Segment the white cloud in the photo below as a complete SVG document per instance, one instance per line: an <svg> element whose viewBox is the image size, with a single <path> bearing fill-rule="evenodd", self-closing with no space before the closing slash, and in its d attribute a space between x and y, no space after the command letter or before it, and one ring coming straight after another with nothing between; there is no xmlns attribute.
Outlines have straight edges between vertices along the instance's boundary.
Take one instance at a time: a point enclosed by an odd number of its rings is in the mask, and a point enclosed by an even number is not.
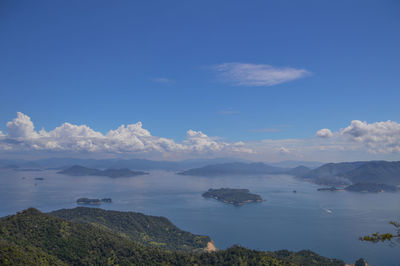
<svg viewBox="0 0 400 266"><path fill-rule="evenodd" d="M223 142L208 136L200 131L188 130L186 139L181 143L177 143L171 139L154 136L146 129L144 129L141 122L137 122L136 124L122 125L115 130L111 130L105 135L92 129L85 125L74 125L69 123L65 123L58 127L50 131L41 130L40 132L35 132L34 125L29 116L19 112L13 121L7 123L7 134L3 136L0 145L0 150L12 150L19 151L28 150L51 151L89 152L118 153L127 153L158 154L164 157L178 155L205 154L223 152L232 153L230 154L251 152L250 149L242 147L237 143L231 143Z"/></svg>
<svg viewBox="0 0 400 266"><path fill-rule="evenodd" d="M352 141L362 144L366 146L370 152L377 153L383 153L400 152L400 124L396 122L392 121L381 122L377 122L369 124L358 120L353 120L349 126L345 128L340 130L340 136L346 137Z"/></svg>
<svg viewBox="0 0 400 266"><path fill-rule="evenodd" d="M34 126L32 121L31 120L28 116L20 112L17 112L17 117L12 121L11 121L6 124L7 128L8 137L15 139L29 139L38 137L38 133L34 130Z"/></svg>
<svg viewBox="0 0 400 266"><path fill-rule="evenodd" d="M306 139L267 139L256 141L248 141L228 142L216 137L209 136L201 131L188 130L185 139L181 142L177 142L172 139L152 135L150 131L144 128L141 122L127 125L123 125L104 134L84 125L75 125L67 122L49 131L43 130L37 132L29 116L22 113L17 113L17 117L11 121L7 123L7 132L0 132L0 153L21 152L27 154L31 151L45 152L78 153L88 153L98 156L112 156L116 154L137 156L155 159L178 159L200 157L240 157L252 160L258 160L271 161L304 159L308 160L327 161L361 160L372 159L385 159L398 160L400 153L400 124L392 121L369 123L355 120L348 126L338 131L334 132L326 128L319 130L314 137Z"/></svg>
<svg viewBox="0 0 400 266"><path fill-rule="evenodd" d="M221 142L214 141L213 139L207 136L207 135L200 131L188 130L187 133L187 138L184 142L187 146L188 147L194 151L198 152L205 151L220 151L228 144Z"/></svg>
<svg viewBox="0 0 400 266"><path fill-rule="evenodd" d="M324 138L328 138L333 137L333 134L331 130L326 128L322 129L318 131L317 130L316 136L319 137Z"/></svg>
<svg viewBox="0 0 400 266"><path fill-rule="evenodd" d="M217 72L219 76L223 81L239 86L271 86L290 81L304 77L310 75L310 72L304 69L299 69L287 67L274 67L269 65L261 64L235 63L225 63L215 66L214 68Z"/></svg>
<svg viewBox="0 0 400 266"><path fill-rule="evenodd" d="M316 136L327 139L329 138L333 145L330 146L340 147L344 150L363 150L373 154L400 153L400 124L396 122L392 121L369 123L357 120L353 120L350 125L336 132L332 132L331 130L325 128L317 131Z"/></svg>
<svg viewBox="0 0 400 266"><path fill-rule="evenodd" d="M279 151L284 154L288 154L291 153L290 150L284 147L280 147Z"/></svg>

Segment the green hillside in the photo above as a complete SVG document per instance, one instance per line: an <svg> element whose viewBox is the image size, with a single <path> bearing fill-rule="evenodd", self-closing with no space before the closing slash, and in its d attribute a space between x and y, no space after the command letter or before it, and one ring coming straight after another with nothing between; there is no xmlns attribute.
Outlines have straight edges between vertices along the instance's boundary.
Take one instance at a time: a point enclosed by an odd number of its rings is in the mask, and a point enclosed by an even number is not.
<svg viewBox="0 0 400 266"><path fill-rule="evenodd" d="M140 213L113 211L96 208L77 207L73 209L63 209L51 212L51 215L70 221L85 224L90 224L105 230L112 232L120 236L129 238L143 244L156 246L173 250L177 250L190 251L198 249L204 249L211 240L208 236L195 235L189 232L182 231L174 225L165 217L158 217L145 215Z"/></svg>
<svg viewBox="0 0 400 266"><path fill-rule="evenodd" d="M205 252L200 254L188 252L166 250L151 246L141 244L128 237L120 235L101 226L90 223L71 222L42 212L32 208L17 214L0 219L0 265L7 265L145 265L344 265L344 261L324 258L310 251L291 252L287 251L267 252L256 251L236 246L225 250L209 253ZM78 208L83 212L88 208Z"/></svg>

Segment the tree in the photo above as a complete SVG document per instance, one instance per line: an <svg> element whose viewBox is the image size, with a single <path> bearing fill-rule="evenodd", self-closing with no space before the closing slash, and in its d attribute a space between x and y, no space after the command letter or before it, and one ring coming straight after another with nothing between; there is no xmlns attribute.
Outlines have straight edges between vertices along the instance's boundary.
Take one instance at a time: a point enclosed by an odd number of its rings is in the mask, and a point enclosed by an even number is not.
<svg viewBox="0 0 400 266"><path fill-rule="evenodd" d="M389 233L384 233L382 234L378 233L378 232L371 235L369 235L361 237L360 238L361 241L367 241L375 243L379 242L383 242L390 241L393 245L395 240L396 241L400 243L400 223L398 222L391 221L390 224L391 224L395 227L395 231L397 231L393 234Z"/></svg>

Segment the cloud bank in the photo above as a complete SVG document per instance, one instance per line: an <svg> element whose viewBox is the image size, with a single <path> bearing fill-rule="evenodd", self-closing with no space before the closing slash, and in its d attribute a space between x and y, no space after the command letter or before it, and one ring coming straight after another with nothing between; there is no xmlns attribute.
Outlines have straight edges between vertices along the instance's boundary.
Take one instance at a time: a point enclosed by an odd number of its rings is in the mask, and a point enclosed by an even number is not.
<svg viewBox="0 0 400 266"><path fill-rule="evenodd" d="M357 120L353 120L350 125L333 133L328 129L322 129L317 132L316 136L327 138L340 139L367 149L368 152L377 154L382 153L400 153L400 124L396 122L392 121L369 123Z"/></svg>
<svg viewBox="0 0 400 266"><path fill-rule="evenodd" d="M84 152L121 153L158 154L162 155L175 154L200 154L204 155L212 153L252 153L250 149L243 147L242 143L230 143L216 140L200 131L188 130L186 139L182 143L178 143L171 139L154 136L138 122L136 124L122 125L114 130L110 130L106 135L96 131L85 125L75 125L68 123L64 123L60 126L50 131L36 131L33 123L30 117L18 111L16 118L6 124L7 128L7 134L0 134L0 149L10 151L10 150L27 151L33 150L38 151L61 151Z"/></svg>
<svg viewBox="0 0 400 266"><path fill-rule="evenodd" d="M304 69L300 69L285 67L280 68L269 65L261 64L235 63L225 63L214 66L214 68L218 75L221 80L237 86L271 86L301 78L308 76L310 72Z"/></svg>
<svg viewBox="0 0 400 266"><path fill-rule="evenodd" d="M217 137L210 137L201 131L191 130L186 131L186 138L180 142L167 138L152 135L150 131L144 128L141 122L127 125L122 125L103 134L85 125L75 125L67 122L49 131L43 130L37 131L30 117L18 111L16 118L6 124L6 132L0 130L0 154L6 155L12 153L28 154L43 153L80 154L84 153L98 157L117 156L175 160L188 158L235 157L259 161L302 160L333 161L383 159L390 160L399 160L400 154L400 124L392 121L370 123L354 120L348 126L336 131L325 128L318 130L313 138L301 139L267 139L255 141L246 141L230 142L224 141Z"/></svg>

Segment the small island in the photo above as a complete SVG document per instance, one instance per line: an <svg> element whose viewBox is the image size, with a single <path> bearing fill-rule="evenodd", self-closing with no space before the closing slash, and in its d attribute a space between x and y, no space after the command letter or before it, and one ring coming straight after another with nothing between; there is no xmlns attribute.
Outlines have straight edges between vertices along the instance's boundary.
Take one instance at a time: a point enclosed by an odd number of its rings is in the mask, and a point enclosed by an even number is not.
<svg viewBox="0 0 400 266"><path fill-rule="evenodd" d="M258 202L262 202L263 201L260 195L249 193L251 192L247 189L237 189L225 188L221 188L219 189L210 189L206 192L201 195L205 198L213 198L219 201L237 206L241 206L248 203Z"/></svg>
<svg viewBox="0 0 400 266"><path fill-rule="evenodd" d="M339 189L333 186L329 187L319 188L316 190L321 191L336 191L341 190L343 189Z"/></svg>
<svg viewBox="0 0 400 266"><path fill-rule="evenodd" d="M144 175L148 174L148 173L140 171L133 171L129 169L125 168L121 169L111 169L101 170L92 168L88 168L83 166L77 165L73 166L58 172L58 174L61 174L73 176L104 176L113 178L124 177L131 177L140 175Z"/></svg>
<svg viewBox="0 0 400 266"><path fill-rule="evenodd" d="M104 202L107 203L111 203L112 201L112 199L110 198L97 199L83 198L79 198L76 202L81 205L100 205Z"/></svg>

